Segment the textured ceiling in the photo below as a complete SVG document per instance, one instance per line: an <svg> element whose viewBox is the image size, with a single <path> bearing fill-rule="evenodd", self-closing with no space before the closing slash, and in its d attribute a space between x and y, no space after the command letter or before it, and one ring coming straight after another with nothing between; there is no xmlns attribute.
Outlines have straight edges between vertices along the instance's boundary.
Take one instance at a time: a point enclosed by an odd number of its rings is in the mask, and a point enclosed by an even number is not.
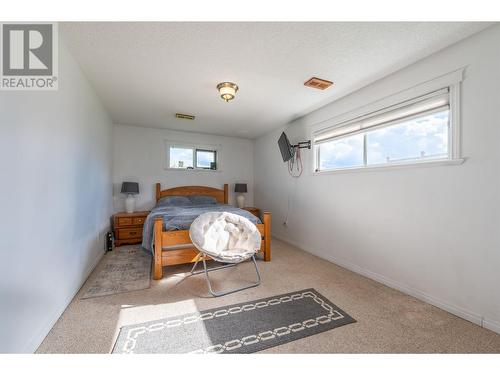
<svg viewBox="0 0 500 375"><path fill-rule="evenodd" d="M63 39L79 63L104 103L115 123L253 138L265 133L464 38L489 26L484 23L221 23L61 23L60 27ZM241 87L235 99L228 103L221 100L215 87L218 83L227 80L235 82ZM334 85L325 91L308 88L302 84L312 76L334 81ZM196 115L196 121L175 119L176 112Z"/></svg>

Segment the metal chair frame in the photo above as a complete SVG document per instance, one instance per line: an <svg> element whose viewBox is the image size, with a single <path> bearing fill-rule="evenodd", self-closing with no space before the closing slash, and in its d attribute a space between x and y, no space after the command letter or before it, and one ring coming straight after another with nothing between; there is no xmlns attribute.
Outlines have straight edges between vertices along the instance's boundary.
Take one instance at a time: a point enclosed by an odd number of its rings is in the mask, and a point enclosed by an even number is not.
<svg viewBox="0 0 500 375"><path fill-rule="evenodd" d="M258 286L261 282L261 277L257 265L255 258L255 254L251 256L257 275L257 281L248 285L242 287L229 290L223 291L218 292L213 290L209 276L209 272L236 266L245 260L237 262L232 263L220 258L212 257L210 258L220 263L230 263L220 266L211 268L207 268L206 261L207 254L200 252L197 259L192 268L190 273L187 277L203 273L205 274L208 288L209 292L214 296L217 297L240 291ZM203 270L195 271L196 268L200 260L202 260L204 269Z"/></svg>

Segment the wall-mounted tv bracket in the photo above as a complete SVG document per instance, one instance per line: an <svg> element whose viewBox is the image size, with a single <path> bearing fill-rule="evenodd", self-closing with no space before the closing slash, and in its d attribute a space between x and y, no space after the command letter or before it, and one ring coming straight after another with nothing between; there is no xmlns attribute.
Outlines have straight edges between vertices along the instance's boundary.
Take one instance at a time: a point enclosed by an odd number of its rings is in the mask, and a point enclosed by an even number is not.
<svg viewBox="0 0 500 375"><path fill-rule="evenodd" d="M297 142L299 143L295 145L291 145L291 147L295 149L296 148L302 149L303 148L311 149L311 142L310 140L308 141Z"/></svg>

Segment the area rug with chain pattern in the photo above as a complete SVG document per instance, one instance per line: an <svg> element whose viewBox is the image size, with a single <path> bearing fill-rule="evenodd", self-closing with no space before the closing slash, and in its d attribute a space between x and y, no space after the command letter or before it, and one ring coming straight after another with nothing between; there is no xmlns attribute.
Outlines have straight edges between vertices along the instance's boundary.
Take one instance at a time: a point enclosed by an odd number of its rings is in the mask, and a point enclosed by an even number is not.
<svg viewBox="0 0 500 375"><path fill-rule="evenodd" d="M118 353L252 353L339 327L351 323L355 323L354 319L312 288L256 300L148 322L120 327L120 331L112 352Z"/></svg>

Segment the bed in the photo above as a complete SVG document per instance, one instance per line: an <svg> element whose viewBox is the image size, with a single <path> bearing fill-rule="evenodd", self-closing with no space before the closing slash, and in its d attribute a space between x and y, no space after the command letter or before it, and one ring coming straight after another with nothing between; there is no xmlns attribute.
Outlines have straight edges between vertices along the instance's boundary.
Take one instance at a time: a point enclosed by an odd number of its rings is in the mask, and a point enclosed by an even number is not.
<svg viewBox="0 0 500 375"><path fill-rule="evenodd" d="M189 235L189 226L196 217L205 212L224 211L231 212L246 217L256 225L262 237L261 249L264 261L270 261L271 257L270 232L271 215L268 211L263 213L262 218L258 218L247 211L228 205L228 187L226 183L223 189L201 186L185 186L162 190L160 183L156 183L156 205L145 220L142 246L146 250L151 252L153 256L153 278L157 280L163 278L163 267L173 265L195 262L199 253L192 244Z"/></svg>

